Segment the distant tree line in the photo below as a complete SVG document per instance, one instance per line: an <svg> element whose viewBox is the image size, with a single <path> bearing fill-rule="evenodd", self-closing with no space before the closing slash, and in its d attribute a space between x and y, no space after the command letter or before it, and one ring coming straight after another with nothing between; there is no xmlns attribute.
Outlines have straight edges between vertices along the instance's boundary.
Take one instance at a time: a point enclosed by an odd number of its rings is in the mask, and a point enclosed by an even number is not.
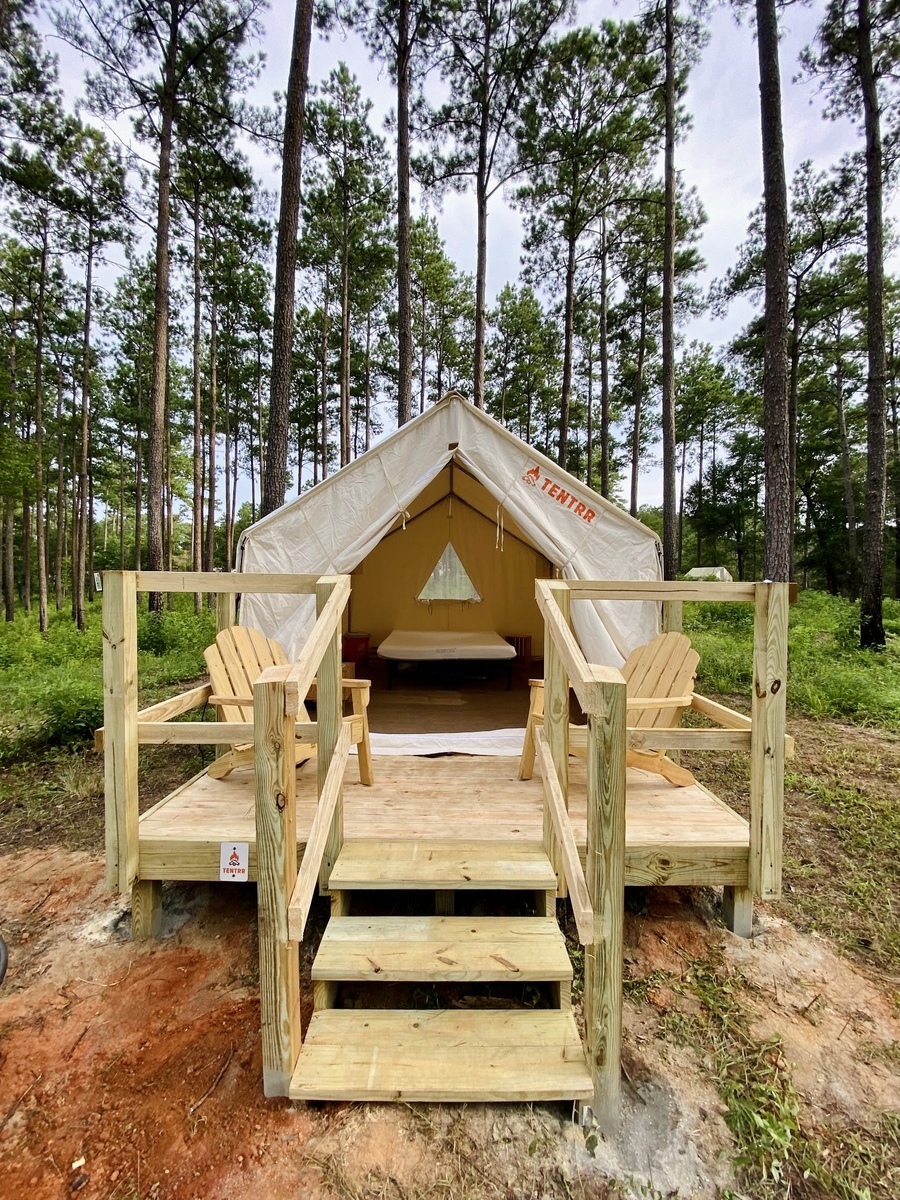
<svg viewBox="0 0 900 1200"><path fill-rule="evenodd" d="M289 106L265 111L249 104L265 13L259 0L151 0L132 10L113 0L69 0L55 17L58 32L87 57L86 109L107 121L131 121L130 152L64 104L56 64L39 37L33 0L9 0L0 17L0 548L5 617L36 604L44 628L51 602L82 624L97 569L118 566L231 568L239 530L261 514L364 453L377 437L456 388L545 454L664 533L668 573L723 562L744 579L773 571L775 488L782 489L784 573L863 600L863 641L877 646L884 581L900 596L900 423L897 382L898 281L884 274L883 190L895 166L900 15L885 1L829 5L804 67L822 78L831 113L857 116L864 140L859 153L824 169L805 162L784 188L784 236L774 233L770 184L732 267L707 295L699 287L702 199L674 170L689 72L704 48L704 28L671 0L649 5L640 18L576 27L569 4L520 0L333 0L318 16L355 27L397 86L389 138L375 127L365 89L341 62L317 90L306 88L312 5L298 0ZM414 216L410 195L437 200L450 187L475 192L474 278L460 271L427 210ZM490 303L486 288L490 201L503 192L519 210L525 231L521 271ZM742 294L758 302L759 316L724 347L684 342L685 322ZM249 167L252 142L284 156L281 210ZM647 512L640 489L663 441L664 510ZM777 13L760 0L760 55L777 52ZM766 270L776 263L784 279L780 302ZM275 254L279 220L291 244ZM783 484L768 471L783 453ZM783 404L784 447L774 441ZM285 196L297 203L296 237Z"/></svg>

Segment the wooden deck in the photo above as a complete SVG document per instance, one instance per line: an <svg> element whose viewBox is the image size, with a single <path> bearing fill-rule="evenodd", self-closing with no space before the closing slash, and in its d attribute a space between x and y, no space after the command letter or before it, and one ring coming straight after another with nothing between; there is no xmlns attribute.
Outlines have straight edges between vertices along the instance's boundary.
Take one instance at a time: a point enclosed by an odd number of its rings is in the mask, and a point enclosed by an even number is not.
<svg viewBox="0 0 900 1200"><path fill-rule="evenodd" d="M436 758L383 756L374 759L375 786L360 785L356 760L351 757L343 783L345 839L518 843L540 845L542 837L542 784L539 777L524 782L517 779L518 759L457 756ZM625 884L633 885L747 885L750 838L748 823L700 784L678 789L656 775L629 768L627 779ZM139 875L141 879L218 880L220 843L229 841L250 843L250 878L256 878L253 768L240 768L222 781L200 774L143 815L140 821ZM317 804L315 763L308 763L298 770L297 795L298 846L303 850ZM584 763L570 760L571 816L581 857L586 851Z"/></svg>

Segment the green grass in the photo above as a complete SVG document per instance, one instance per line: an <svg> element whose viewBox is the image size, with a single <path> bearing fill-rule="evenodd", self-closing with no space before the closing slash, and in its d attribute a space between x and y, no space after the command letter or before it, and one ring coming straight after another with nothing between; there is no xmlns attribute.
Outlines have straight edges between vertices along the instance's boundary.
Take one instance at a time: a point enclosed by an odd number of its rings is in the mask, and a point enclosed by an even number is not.
<svg viewBox="0 0 900 1200"><path fill-rule="evenodd" d="M790 616L788 702L790 711L812 717L826 716L858 724L900 729L900 601L885 600L884 613L888 644L884 651L861 651L858 647L859 606L821 592L803 591ZM700 654L698 690L722 695L750 694L752 683L753 605L736 603L686 604L683 626Z"/></svg>
<svg viewBox="0 0 900 1200"><path fill-rule="evenodd" d="M31 747L82 745L103 722L101 604L88 604L85 632L79 632L67 613L52 613L47 634L40 634L36 614L19 614L13 622L0 624L0 762L15 757ZM176 596L174 607L158 616L141 611L138 617L138 669L142 702L152 699L161 688L205 673L203 650L215 637L215 614L206 609L196 614L191 596Z"/></svg>
<svg viewBox="0 0 900 1200"><path fill-rule="evenodd" d="M804 1126L800 1102L778 1037L759 1039L752 1032L753 1014L748 1004L747 985L741 975L726 967L720 948L704 959L687 958L681 977L669 976L671 989L691 1002L687 1010L673 1007L663 1019L660 1034L694 1048L710 1062L717 1086L726 1108L725 1121L734 1138L743 1195L759 1200L798 1200L802 1197L832 1197L838 1200L893 1200L900 1159L900 1114L884 1113L877 1130L845 1130L819 1123L814 1133Z"/></svg>

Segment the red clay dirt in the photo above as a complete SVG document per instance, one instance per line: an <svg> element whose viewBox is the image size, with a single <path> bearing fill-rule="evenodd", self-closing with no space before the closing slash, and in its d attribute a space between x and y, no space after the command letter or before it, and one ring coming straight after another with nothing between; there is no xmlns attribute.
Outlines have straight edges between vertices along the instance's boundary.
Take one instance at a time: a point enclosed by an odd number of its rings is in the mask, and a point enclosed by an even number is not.
<svg viewBox="0 0 900 1200"><path fill-rule="evenodd" d="M549 1144L541 1115L531 1119L521 1166L512 1162L489 1178L469 1134L447 1138L453 1110L354 1105L300 1106L263 1096L256 967L255 890L215 884L165 892L168 927L162 941L130 942L126 905L103 892L101 862L86 853L53 849L0 857L0 914L10 949L10 969L0 995L0 1198L42 1200L76 1194L88 1200L320 1197L423 1195L442 1174L461 1182L471 1174L472 1189L447 1194L518 1196L513 1180L549 1180L556 1168L545 1153L524 1152L534 1136ZM505 1107L491 1109L491 1140ZM604 1196L606 1186L598 1180L587 1195ZM536 1194L561 1195L540 1185ZM458 1161L445 1169L448 1154Z"/></svg>
<svg viewBox="0 0 900 1200"><path fill-rule="evenodd" d="M126 903L104 894L101 862L90 854L53 848L0 857L0 924L11 947L10 970L0 993L0 1200L52 1200L77 1194L87 1200L229 1200L233 1197L355 1200L436 1196L446 1200L601 1200L608 1196L716 1198L735 1186L732 1144L721 1100L701 1054L659 1035L663 1014L691 1001L664 983L715 947L729 970L742 975L761 1036L781 1032L809 1122L874 1129L880 1112L900 1109L899 1022L892 1003L848 962L836 959L828 944L763 913L760 934L747 944L724 931L689 893L661 889L648 893L646 911L626 921L626 964L632 980L655 974L664 982L625 1008L623 1132L617 1142L590 1147L562 1105L422 1106L350 1104L301 1106L262 1097L254 889L222 884L174 887L165 891L166 926L162 940L132 943Z"/></svg>

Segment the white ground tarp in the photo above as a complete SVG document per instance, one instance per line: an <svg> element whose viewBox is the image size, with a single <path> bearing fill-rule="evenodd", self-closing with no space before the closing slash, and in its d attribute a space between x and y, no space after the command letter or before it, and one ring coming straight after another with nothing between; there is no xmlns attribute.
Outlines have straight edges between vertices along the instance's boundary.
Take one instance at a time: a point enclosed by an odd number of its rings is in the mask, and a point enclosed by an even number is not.
<svg viewBox="0 0 900 1200"><path fill-rule="evenodd" d="M482 731L433 734L380 734L374 732L370 734L371 749L374 756L424 756L440 754L465 754L470 755L521 758L525 733L524 728ZM352 745L350 753L357 754L357 747Z"/></svg>
<svg viewBox="0 0 900 1200"><path fill-rule="evenodd" d="M421 491L453 457L496 499L498 527L506 513L539 551L569 580L656 580L662 578L660 545L654 532L609 503L455 393L450 395L331 477L246 530L237 549L237 569L254 572L351 573L407 511ZM619 667L629 652L658 633L659 606L648 601L576 602L572 607L573 622L589 661ZM297 656L315 620L314 598L250 594L243 599L241 621L279 639L291 657Z"/></svg>

